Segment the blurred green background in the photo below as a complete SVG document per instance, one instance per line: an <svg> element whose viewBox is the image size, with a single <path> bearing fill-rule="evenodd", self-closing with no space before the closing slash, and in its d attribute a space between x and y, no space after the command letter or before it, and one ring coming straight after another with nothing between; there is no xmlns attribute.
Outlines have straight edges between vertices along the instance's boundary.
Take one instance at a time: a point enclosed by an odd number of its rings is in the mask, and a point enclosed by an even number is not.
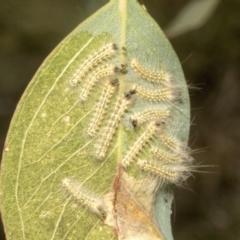
<svg viewBox="0 0 240 240"><path fill-rule="evenodd" d="M187 81L193 88L191 92L192 118L191 134L189 143L192 149L197 151L194 156L198 165L215 165L215 167L201 168L205 173L194 173L194 177L188 180L187 186L176 190L172 220L174 240L235 240L240 239L240 0L220 0L219 4L208 20L203 26L170 39L172 44L180 59ZM4 148L4 142L13 112L24 90L41 63L57 44L82 21L106 2L106 0L0 0L0 147ZM191 0L142 0L149 12L162 28L166 29L169 24ZM0 239L4 239L3 229L1 231ZM193 21L193 17L189 22Z"/></svg>

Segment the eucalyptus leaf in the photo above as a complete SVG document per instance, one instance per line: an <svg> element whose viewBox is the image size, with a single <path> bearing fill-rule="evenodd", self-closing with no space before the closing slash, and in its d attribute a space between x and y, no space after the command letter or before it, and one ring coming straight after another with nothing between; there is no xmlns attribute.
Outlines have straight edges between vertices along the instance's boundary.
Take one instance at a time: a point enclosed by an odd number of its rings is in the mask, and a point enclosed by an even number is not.
<svg viewBox="0 0 240 240"><path fill-rule="evenodd" d="M205 24L209 19L212 15L218 5L220 1L221 0L191 0L180 12L176 17L169 25L166 29L165 31L166 35L170 38L176 37L185 33L196 29L199 28Z"/></svg>
<svg viewBox="0 0 240 240"><path fill-rule="evenodd" d="M1 211L7 239L17 240L22 239L96 239L100 240L121 239L172 239L170 219L174 185L180 185L188 176L190 158L188 154L187 144L189 131L189 101L187 88L180 64L170 44L160 29L136 0L111 0L109 3L80 25L57 46L40 67L20 100L10 126L3 155L1 174Z"/></svg>

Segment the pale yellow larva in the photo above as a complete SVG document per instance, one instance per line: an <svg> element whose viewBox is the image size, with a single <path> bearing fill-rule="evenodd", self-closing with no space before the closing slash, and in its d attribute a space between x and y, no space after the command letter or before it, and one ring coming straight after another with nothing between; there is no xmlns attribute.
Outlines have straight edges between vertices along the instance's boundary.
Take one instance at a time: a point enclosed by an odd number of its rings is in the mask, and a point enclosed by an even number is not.
<svg viewBox="0 0 240 240"><path fill-rule="evenodd" d="M106 153L113 138L113 136L117 128L119 123L129 104L129 99L128 99L124 96L122 96L118 98L114 108L113 112L110 117L104 130L101 135L96 154L97 159L101 160L102 159L106 156Z"/></svg>
<svg viewBox="0 0 240 240"><path fill-rule="evenodd" d="M75 86L84 79L85 76L95 67L103 61L112 57L116 54L117 48L116 44L110 43L109 43L100 48L100 49L93 54L88 57L80 66L78 70L72 77L70 80L70 84L71 86Z"/></svg>
<svg viewBox="0 0 240 240"><path fill-rule="evenodd" d="M148 127L143 133L130 148L121 162L123 166L123 167L127 168L133 161L137 155L142 149L145 145L155 134L158 128L155 122L151 122Z"/></svg>
<svg viewBox="0 0 240 240"><path fill-rule="evenodd" d="M142 78L147 80L151 82L158 83L166 83L166 84L170 82L171 78L169 73L164 71L151 71L145 68L141 65L137 59L133 59L131 62L131 66L136 73Z"/></svg>
<svg viewBox="0 0 240 240"><path fill-rule="evenodd" d="M107 81L104 86L102 90L102 92L98 102L95 108L94 114L90 122L90 124L88 128L88 133L90 136L94 136L96 133L99 127L104 116L109 105L109 102L112 95L118 84L117 82L118 82L116 78L115 80L111 81Z"/></svg>

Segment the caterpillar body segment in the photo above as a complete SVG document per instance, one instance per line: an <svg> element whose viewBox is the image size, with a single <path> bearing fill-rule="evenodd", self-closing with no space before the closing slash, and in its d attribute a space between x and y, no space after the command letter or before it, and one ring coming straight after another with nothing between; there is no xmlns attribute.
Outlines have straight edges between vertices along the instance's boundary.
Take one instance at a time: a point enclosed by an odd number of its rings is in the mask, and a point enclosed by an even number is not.
<svg viewBox="0 0 240 240"><path fill-rule="evenodd" d="M176 89L170 88L162 88L154 90L147 89L136 84L135 86L134 84L134 88L138 96L148 101L153 102L169 102L176 100L179 96L178 91L177 93Z"/></svg>
<svg viewBox="0 0 240 240"><path fill-rule="evenodd" d="M122 96L118 98L113 111L109 119L103 132L102 132L96 153L96 155L97 159L101 160L105 157L110 144L117 129L120 121L128 107L130 102L129 103L129 99L128 99L123 96Z"/></svg>
<svg viewBox="0 0 240 240"><path fill-rule="evenodd" d="M105 77L110 77L114 75L115 73L115 65L113 64L107 64L102 66L98 68L97 68L93 75L89 78L82 88L80 95L80 100L82 101L86 101L92 89L97 82L101 79Z"/></svg>
<svg viewBox="0 0 240 240"><path fill-rule="evenodd" d="M115 90L118 85L118 81L116 78L115 80L109 81L106 82L103 88L101 95L97 104L95 108L94 114L92 119L88 128L88 133L90 136L94 136L96 133L103 119L109 105L109 101L110 101L113 94Z"/></svg>
<svg viewBox="0 0 240 240"><path fill-rule="evenodd" d="M189 168L183 165L172 165L174 166L168 165L158 164L154 162L145 160L139 160L137 163L141 170L148 172L159 178L164 184L174 184L179 185L181 182L186 180L189 175Z"/></svg>
<svg viewBox="0 0 240 240"><path fill-rule="evenodd" d="M78 70L71 79L70 81L70 85L74 87L84 79L89 72L102 62L107 59L109 59L113 57L117 52L117 45L112 43L109 43L100 48L98 51L93 54L90 55L80 66Z"/></svg>
<svg viewBox="0 0 240 240"><path fill-rule="evenodd" d="M161 149L162 148L156 148L152 149L153 154L155 155L160 162L166 163L177 164L181 163L182 160L183 162L183 157L181 155L172 153L166 151Z"/></svg>
<svg viewBox="0 0 240 240"><path fill-rule="evenodd" d="M96 214L101 217L104 217L105 213L105 207L103 201L100 197L93 197L87 193L75 182L68 178L66 178L62 180L62 185L64 189L71 198L78 203L83 206L87 208L92 212Z"/></svg>
<svg viewBox="0 0 240 240"><path fill-rule="evenodd" d="M152 109L148 109L150 110L146 110L135 113L133 115L131 118L131 120L133 124L133 126L141 125L146 122L148 122L152 120L161 120L166 118L170 116L170 110L166 110Z"/></svg>
<svg viewBox="0 0 240 240"><path fill-rule="evenodd" d="M151 71L145 68L141 65L137 59L133 59L131 62L131 66L136 74L140 77L154 83L158 83L169 84L171 81L171 77L169 73L165 71Z"/></svg>
<svg viewBox="0 0 240 240"><path fill-rule="evenodd" d="M142 149L143 149L147 142L151 140L155 135L158 129L156 122L151 122L148 127L136 141L130 148L127 153L126 155L121 162L124 168L126 168L131 164Z"/></svg>

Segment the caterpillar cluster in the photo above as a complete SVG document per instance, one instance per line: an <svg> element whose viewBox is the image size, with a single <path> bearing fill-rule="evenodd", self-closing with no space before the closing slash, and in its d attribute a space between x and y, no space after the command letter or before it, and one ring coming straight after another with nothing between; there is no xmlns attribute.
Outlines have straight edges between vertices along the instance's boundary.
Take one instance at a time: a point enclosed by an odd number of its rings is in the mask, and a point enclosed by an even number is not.
<svg viewBox="0 0 240 240"><path fill-rule="evenodd" d="M146 176L151 175L156 182L163 184L170 184L181 185L186 180L189 175L192 159L189 154L189 150L186 143L179 138L177 132L171 131L172 121L174 120L173 111L175 111L176 102L182 100L181 88L174 82L174 78L169 72L164 69L158 71L146 69L136 58L130 59L130 68L125 62L118 65L114 63L114 59L121 54L117 45L113 43L108 43L100 48L83 63L69 81L71 86L79 87L80 91L79 98L80 102L87 102L97 85L100 92L94 104L93 109L93 113L86 128L86 135L96 143L92 145L94 156L92 161L102 162L106 160L112 150L112 146L116 146L117 139L120 131L127 129L129 136L125 139L131 139L127 145L117 147L121 152L121 158L117 159L118 163L118 168L126 174L132 174L131 169L138 169L138 173ZM74 199L82 205L98 215L107 215L108 204L104 200L104 196L93 198L91 194L86 194L76 183L69 178L65 178L62 182L64 189ZM137 84L129 80L130 76L139 80ZM123 54L127 54L126 47Z"/></svg>

